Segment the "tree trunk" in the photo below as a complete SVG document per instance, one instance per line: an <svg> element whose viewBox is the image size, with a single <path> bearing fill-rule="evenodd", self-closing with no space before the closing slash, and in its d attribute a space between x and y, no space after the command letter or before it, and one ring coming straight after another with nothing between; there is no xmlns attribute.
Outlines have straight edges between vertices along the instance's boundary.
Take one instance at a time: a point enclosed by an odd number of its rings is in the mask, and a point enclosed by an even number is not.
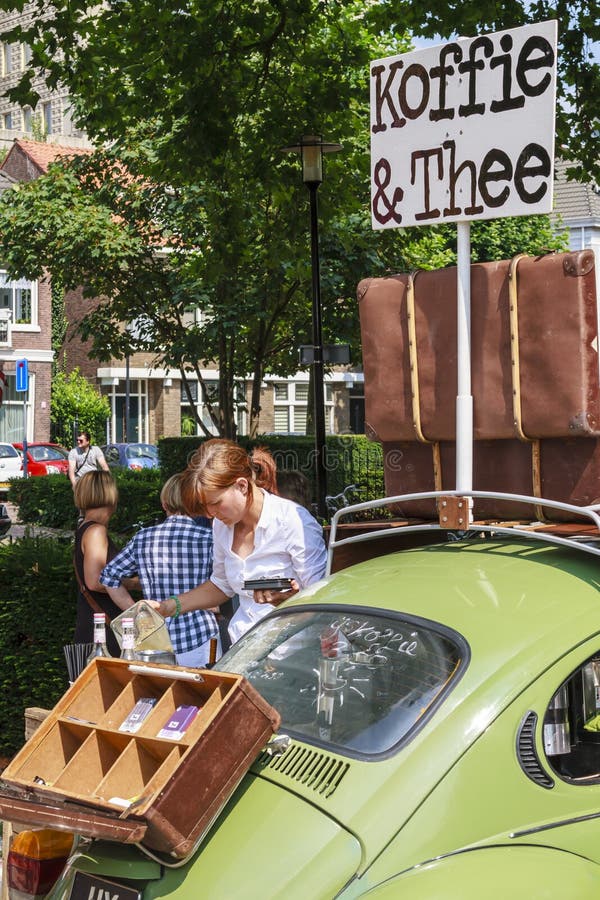
<svg viewBox="0 0 600 900"><path fill-rule="evenodd" d="M258 431L260 419L261 405L261 390L263 371L263 366L258 358L255 362L252 383L249 423L249 435L252 439L256 438Z"/></svg>

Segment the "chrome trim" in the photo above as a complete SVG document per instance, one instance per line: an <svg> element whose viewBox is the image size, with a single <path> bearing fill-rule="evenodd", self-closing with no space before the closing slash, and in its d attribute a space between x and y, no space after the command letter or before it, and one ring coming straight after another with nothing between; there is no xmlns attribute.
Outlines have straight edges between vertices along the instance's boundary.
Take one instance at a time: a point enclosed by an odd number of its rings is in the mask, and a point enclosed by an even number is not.
<svg viewBox="0 0 600 900"><path fill-rule="evenodd" d="M528 836L568 825L576 824L600 818L600 812L570 818L551 823L530 828L515 832L511 832L508 836L512 839Z"/></svg>
<svg viewBox="0 0 600 900"><path fill-rule="evenodd" d="M456 528L443 527L437 522L415 525L396 525L389 528L370 531L347 538L337 539L337 525L343 517L366 511L383 508L390 505L414 500L431 499L453 496L457 497L486 498L519 502L536 507L545 507L565 511L572 515L588 517L600 532L600 504L584 507L537 497L508 493L470 490L460 491L435 491L398 495L352 505L338 510L331 519L326 575L331 574L334 549L342 546L397 535L426 530L456 532ZM584 543L581 535L576 538L566 538L544 532L533 531L530 524L517 523L509 526L501 523L485 523L473 522L464 532L483 532L510 535L518 534L533 540L579 550L592 555L600 556L600 548Z"/></svg>

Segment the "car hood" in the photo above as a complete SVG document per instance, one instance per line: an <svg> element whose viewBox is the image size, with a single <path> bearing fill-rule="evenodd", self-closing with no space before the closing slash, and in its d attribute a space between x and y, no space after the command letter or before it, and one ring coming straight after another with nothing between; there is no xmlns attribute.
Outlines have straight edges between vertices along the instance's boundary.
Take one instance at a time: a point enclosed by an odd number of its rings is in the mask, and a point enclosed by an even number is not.
<svg viewBox="0 0 600 900"><path fill-rule="evenodd" d="M138 872L132 854L115 853L107 843L94 844L76 864L78 869L118 881L122 878L148 880L143 893L143 900L168 897L172 900L187 900L194 896L229 898L243 896L245 900L303 900L307 897L317 900L333 897L353 878L361 862L361 846L358 840L330 817L297 796L258 777L248 775L221 814L195 856L183 867L164 869L163 877L155 881L157 873L150 873L140 857Z"/></svg>

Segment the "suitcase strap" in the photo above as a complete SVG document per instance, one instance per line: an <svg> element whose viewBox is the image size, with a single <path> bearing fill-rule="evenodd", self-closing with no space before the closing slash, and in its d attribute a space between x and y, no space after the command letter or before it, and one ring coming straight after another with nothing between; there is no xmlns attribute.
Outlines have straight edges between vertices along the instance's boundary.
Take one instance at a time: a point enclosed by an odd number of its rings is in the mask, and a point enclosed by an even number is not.
<svg viewBox="0 0 600 900"><path fill-rule="evenodd" d="M409 355L413 424L418 442L430 443L432 447L434 482L436 491L442 491L442 475L440 445L438 441L430 441L424 434L422 430L420 411L420 398L416 330L415 299L415 291L414 284L417 273L410 273L408 277L406 297L409 346Z"/></svg>
<svg viewBox="0 0 600 900"><path fill-rule="evenodd" d="M523 441L531 444L532 456L532 482L533 496L541 498L541 483L540 440L528 437L523 430L522 414L519 343L518 300L518 282L517 273L519 261L527 254L517 254L511 260L509 268L509 307L511 350L511 367L512 389L513 419L518 438ZM536 514L540 521L545 521L542 506L535 506Z"/></svg>

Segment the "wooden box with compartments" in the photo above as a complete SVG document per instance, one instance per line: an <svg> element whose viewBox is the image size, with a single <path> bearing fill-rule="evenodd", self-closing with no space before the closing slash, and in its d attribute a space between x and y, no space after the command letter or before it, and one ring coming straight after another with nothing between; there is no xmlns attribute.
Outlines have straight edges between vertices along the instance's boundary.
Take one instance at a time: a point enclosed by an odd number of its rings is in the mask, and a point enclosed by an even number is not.
<svg viewBox="0 0 600 900"><path fill-rule="evenodd" d="M279 715L242 676L221 672L149 665L101 657L88 666L1 775L0 784L0 818L30 826L67 829L86 836L139 844L177 858L186 857L202 838L280 722Z"/></svg>

